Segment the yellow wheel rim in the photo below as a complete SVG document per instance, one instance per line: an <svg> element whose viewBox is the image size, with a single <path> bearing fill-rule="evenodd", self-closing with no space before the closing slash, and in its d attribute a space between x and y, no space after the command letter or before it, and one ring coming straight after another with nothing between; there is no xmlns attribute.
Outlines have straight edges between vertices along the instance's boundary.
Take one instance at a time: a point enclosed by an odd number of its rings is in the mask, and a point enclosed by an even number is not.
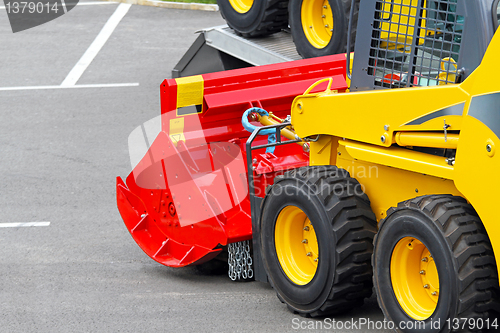
<svg viewBox="0 0 500 333"><path fill-rule="evenodd" d="M230 3L233 9L239 13L243 14L249 11L252 6L254 2L254 0L229 0Z"/></svg>
<svg viewBox="0 0 500 333"><path fill-rule="evenodd" d="M331 8L328 0L303 0L301 10L301 18L303 31L309 43L318 49L322 49L328 45L331 39L334 26L334 22Z"/></svg>
<svg viewBox="0 0 500 333"><path fill-rule="evenodd" d="M283 270L289 279L298 285L307 285L313 278L317 269L319 257L317 238L312 223L304 212L296 206L286 206L280 213L277 219L275 227L275 246L279 262Z"/></svg>
<svg viewBox="0 0 500 333"><path fill-rule="evenodd" d="M398 242L393 251L391 261L391 278L393 290L400 305L405 312L412 318L416 320L424 320L429 318L433 313L437 306L439 295L439 277L436 265L433 257L425 245L417 239L412 237L405 237Z"/></svg>

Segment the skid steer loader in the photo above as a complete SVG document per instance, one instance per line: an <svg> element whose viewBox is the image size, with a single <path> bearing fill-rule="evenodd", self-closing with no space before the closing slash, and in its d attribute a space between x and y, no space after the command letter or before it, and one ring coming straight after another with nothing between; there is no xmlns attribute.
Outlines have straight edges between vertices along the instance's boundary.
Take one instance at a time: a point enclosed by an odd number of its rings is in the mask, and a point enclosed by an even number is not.
<svg viewBox="0 0 500 333"><path fill-rule="evenodd" d="M497 214L500 160L500 82L496 77L500 51L499 0L419 0L405 1L375 0L360 3L354 61L346 54L169 80L161 83L161 129L156 137L146 129L143 150L126 182L117 177L117 198L119 211L133 238L152 259L172 267L202 264L227 253L231 279L253 279L271 283L281 301L295 312L309 317L332 315L358 307L375 289L381 310L397 331L440 332L498 330L500 246L500 225Z"/></svg>

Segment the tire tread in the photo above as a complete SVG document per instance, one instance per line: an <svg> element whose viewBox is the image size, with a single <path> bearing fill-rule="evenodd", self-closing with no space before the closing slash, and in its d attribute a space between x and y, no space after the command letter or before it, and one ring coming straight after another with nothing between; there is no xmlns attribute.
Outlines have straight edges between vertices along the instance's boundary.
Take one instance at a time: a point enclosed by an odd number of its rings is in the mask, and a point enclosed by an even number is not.
<svg viewBox="0 0 500 333"><path fill-rule="evenodd" d="M494 295L499 295L497 268L489 238L477 214L471 205L463 198L450 195L429 195L416 198L399 203L396 209L392 208L388 210L388 216L401 209L412 208L420 211L436 222L449 245L455 262L457 266L459 295L459 306L457 311L456 318L487 318L500 310L499 299ZM386 218L380 222L380 228L383 228ZM378 233L375 237L374 244L377 244ZM377 294L379 305L381 300Z"/></svg>
<svg viewBox="0 0 500 333"><path fill-rule="evenodd" d="M334 284L325 303L317 311L306 313L312 317L321 317L345 312L362 304L364 299L372 295L372 278L371 256L373 248L372 242L376 232L376 223L375 216L370 207L370 202L366 194L354 191L360 186L358 181L352 178L346 170L331 166L322 166L318 167L305 167L286 172L283 177L277 180L292 179L317 190L323 198L324 208L330 218L332 231L337 235L336 253L337 261ZM341 191L342 195L336 196L331 193L334 186Z"/></svg>

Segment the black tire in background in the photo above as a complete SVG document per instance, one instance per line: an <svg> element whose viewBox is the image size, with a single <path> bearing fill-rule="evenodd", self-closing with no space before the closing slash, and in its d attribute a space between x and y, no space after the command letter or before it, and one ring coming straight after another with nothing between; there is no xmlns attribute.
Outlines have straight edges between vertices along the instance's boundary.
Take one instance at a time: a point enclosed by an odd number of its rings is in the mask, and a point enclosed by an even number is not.
<svg viewBox="0 0 500 333"><path fill-rule="evenodd" d="M291 311L304 315L315 317L344 312L363 304L363 300L372 295L372 268L370 263L373 246L372 241L376 231L375 216L371 209L369 200L357 180L350 177L348 171L332 166L320 166L316 167L306 167L286 172L283 176L277 177L274 184L267 193L263 206L261 234L261 250L264 264L270 283L277 293L278 298L287 305ZM275 239L275 230L280 213L289 206L297 207L307 215L315 231L319 250L318 264L312 280L304 285L295 284L285 273L277 254Z"/></svg>
<svg viewBox="0 0 500 333"><path fill-rule="evenodd" d="M328 44L322 48L318 48L311 43L306 36L303 28L301 11L303 3L310 0L290 0L289 9L289 22L292 35L298 53L304 58L309 58L337 54L346 52L348 34L349 20L352 0L329 0L330 7L332 12L334 24L331 38ZM351 52L354 48L354 44L356 33L359 8L359 0L356 0L351 35Z"/></svg>
<svg viewBox="0 0 500 333"><path fill-rule="evenodd" d="M492 249L488 236L476 212L463 198L449 195L433 195L420 197L400 203L397 208L390 208L387 217L379 223L379 230L375 238L372 263L374 268L374 285L379 305L387 320L396 324L401 323L417 322L403 308L396 296L392 282L391 263L397 244L408 237L417 239L427 247L436 266L439 277L439 296L436 307L430 317L419 321L423 325L412 329L397 329L398 332L450 332L457 318L461 332L479 331L464 324L464 318L470 318L475 323L483 322L486 328L486 321L498 307L498 300L495 295L498 289L498 276ZM399 266L397 272L408 268ZM422 293L427 292L422 287ZM419 270L418 266L414 269Z"/></svg>
<svg viewBox="0 0 500 333"><path fill-rule="evenodd" d="M288 0L254 0L250 9L244 13L240 13L234 9L229 0L217 0L218 5L222 16L230 27L237 33L245 37L252 37L263 36L278 32L288 27Z"/></svg>

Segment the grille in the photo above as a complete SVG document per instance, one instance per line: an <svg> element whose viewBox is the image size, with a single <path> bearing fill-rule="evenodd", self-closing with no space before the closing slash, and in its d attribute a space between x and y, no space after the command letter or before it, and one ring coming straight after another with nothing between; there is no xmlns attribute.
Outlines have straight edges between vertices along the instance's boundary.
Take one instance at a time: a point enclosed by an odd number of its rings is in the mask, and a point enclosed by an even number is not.
<svg viewBox="0 0 500 333"><path fill-rule="evenodd" d="M456 83L458 74L458 65L464 20L463 16L456 15L457 0L377 0L369 58L368 73L374 76L375 86L390 88L417 86L431 86Z"/></svg>

